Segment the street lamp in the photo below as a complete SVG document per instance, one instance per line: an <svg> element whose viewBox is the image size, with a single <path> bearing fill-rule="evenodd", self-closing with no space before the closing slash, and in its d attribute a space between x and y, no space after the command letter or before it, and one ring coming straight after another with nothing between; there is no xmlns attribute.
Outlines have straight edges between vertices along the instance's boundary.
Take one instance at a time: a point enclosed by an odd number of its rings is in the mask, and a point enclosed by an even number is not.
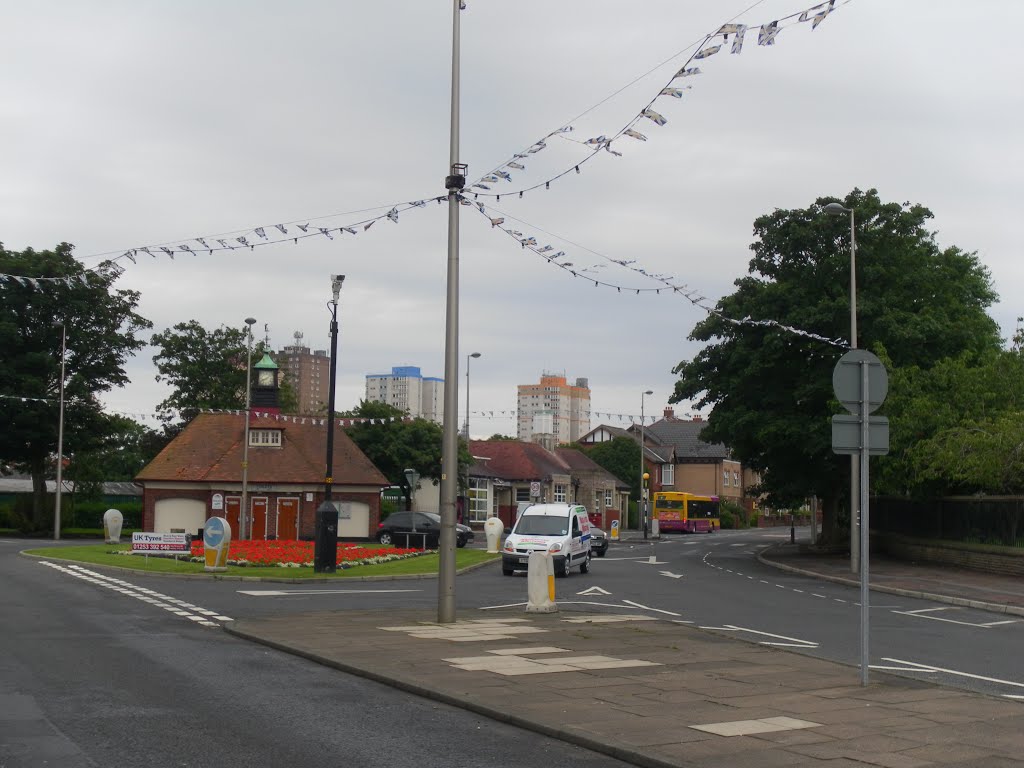
<svg viewBox="0 0 1024 768"><path fill-rule="evenodd" d="M467 446L470 438L469 425L470 412L469 399L470 367L470 359L481 357L481 353L475 352L467 355L466 384L466 416L464 429Z"/></svg>
<svg viewBox="0 0 1024 768"><path fill-rule="evenodd" d="M248 460L251 398L251 366L253 334L252 327L256 322L255 318L250 317L245 319L247 338L245 418L244 429L242 471L242 485L240 509L238 539L244 541L246 524Z"/></svg>
<svg viewBox="0 0 1024 768"><path fill-rule="evenodd" d="M648 513L646 484L645 482L649 476L644 470L645 462L645 431L644 400L645 396L654 394L652 390L648 390L641 393L641 430L640 453L640 473L641 485L642 523L644 538L647 539L648 535Z"/></svg>
<svg viewBox="0 0 1024 768"><path fill-rule="evenodd" d="M338 331L337 310L340 293L345 277L344 275L331 275L332 286L331 317L330 332L331 342L328 403L328 415L326 449L324 501L316 509L314 544L314 573L335 573L337 566L337 543L338 511L332 503L334 432L335 422L335 398Z"/></svg>
<svg viewBox="0 0 1024 768"><path fill-rule="evenodd" d="M58 438L58 447L56 476L54 523L54 540L60 540L61 521L62 477L63 453L64 405L65 383L66 347L66 324L62 321L61 368L59 387L59 415Z"/></svg>
<svg viewBox="0 0 1024 768"><path fill-rule="evenodd" d="M850 217L850 348L856 350L858 343L857 322L855 213L853 208L847 208L836 201L824 206L823 210L829 215L840 216L848 213ZM859 563L860 557L858 527L860 512L860 505L858 497L859 487L859 455L851 455L850 530L851 573L859 572Z"/></svg>

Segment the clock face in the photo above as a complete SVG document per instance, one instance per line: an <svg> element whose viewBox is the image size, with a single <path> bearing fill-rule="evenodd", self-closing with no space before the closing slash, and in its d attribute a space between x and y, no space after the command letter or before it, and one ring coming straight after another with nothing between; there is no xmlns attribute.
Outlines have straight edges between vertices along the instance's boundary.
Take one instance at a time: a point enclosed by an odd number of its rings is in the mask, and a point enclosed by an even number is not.
<svg viewBox="0 0 1024 768"><path fill-rule="evenodd" d="M257 383L261 386L274 386L274 375L273 371L266 370L258 371Z"/></svg>

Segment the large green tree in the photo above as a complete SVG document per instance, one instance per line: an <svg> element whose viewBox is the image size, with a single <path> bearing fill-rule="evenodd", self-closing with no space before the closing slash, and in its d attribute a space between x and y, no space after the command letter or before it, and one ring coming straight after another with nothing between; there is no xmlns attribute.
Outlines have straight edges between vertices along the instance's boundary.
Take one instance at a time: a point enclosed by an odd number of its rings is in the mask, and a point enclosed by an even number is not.
<svg viewBox="0 0 1024 768"><path fill-rule="evenodd" d="M48 526L45 481L54 475L54 457L58 449L59 408L62 338L66 330L65 381L64 454L69 456L94 447L111 433L111 422L103 414L96 395L129 382L124 367L129 356L145 345L136 334L152 325L136 312L139 292L112 288L121 270L109 261L89 270L72 257L73 245L62 243L52 250L7 251L0 244L0 274L20 277L0 280L0 347L3 351L0 383L0 460L17 464L31 473L34 487L33 524L37 531Z"/></svg>
<svg viewBox="0 0 1024 768"><path fill-rule="evenodd" d="M129 418L115 414L107 416L108 428L104 437L87 450L79 451L73 455L64 476L74 484L77 497L86 499L99 498L102 492L102 483L113 481L131 481L146 464L166 445L167 439L163 434Z"/></svg>
<svg viewBox="0 0 1024 768"><path fill-rule="evenodd" d="M839 502L849 484L849 458L832 453L830 416L840 410L832 391L832 369L847 347L840 341L849 338L850 218L829 216L823 209L833 198L821 198L805 209L777 210L756 220L748 274L735 281L735 292L719 301L714 312L695 326L689 338L708 343L693 359L682 361L674 370L679 376L671 402L691 400L711 411L702 439L727 444L738 459L762 474L762 490L770 503L789 506L812 494L823 500L826 539L837 541ZM975 256L956 247L940 248L927 225L932 212L917 204L882 203L876 191L853 190L841 203L855 211L859 346L884 352L893 367L915 366L928 370L938 361L967 354L985 355L999 348L998 327L985 311L995 299L988 272ZM814 337L836 340L835 345Z"/></svg>
<svg viewBox="0 0 1024 768"><path fill-rule="evenodd" d="M155 380L169 383L173 392L157 406L160 417L172 432L182 419L185 423L203 409L240 409L245 407L246 361L249 344L246 329L222 326L210 331L194 320L177 324L172 328L152 336L151 344L160 351L153 357L158 373ZM279 394L281 410L287 413L296 411L296 398L291 387L283 380ZM252 347L251 365L260 360L266 350L264 343L259 340Z"/></svg>
<svg viewBox="0 0 1024 768"><path fill-rule="evenodd" d="M616 437L611 440L590 445L583 445L579 444L572 446L583 452L596 463L623 482L629 484L631 498L640 499L640 443L627 437Z"/></svg>
<svg viewBox="0 0 1024 768"><path fill-rule="evenodd" d="M442 427L434 422L420 418L409 418L405 411L385 403L362 400L356 408L338 415L344 418L357 418L366 420L346 428L347 434L394 486L402 486L408 496L408 485L404 472L406 468L415 469L422 479L430 478L437 482L441 476L442 440L443 434ZM472 459L464 442L460 439L458 477L461 481Z"/></svg>

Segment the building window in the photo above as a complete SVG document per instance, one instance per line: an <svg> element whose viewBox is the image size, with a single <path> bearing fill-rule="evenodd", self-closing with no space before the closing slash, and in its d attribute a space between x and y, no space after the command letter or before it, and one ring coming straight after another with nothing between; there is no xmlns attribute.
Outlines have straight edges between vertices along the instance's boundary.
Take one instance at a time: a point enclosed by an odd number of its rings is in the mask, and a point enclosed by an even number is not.
<svg viewBox="0 0 1024 768"><path fill-rule="evenodd" d="M729 482L730 475L728 470L723 470L723 486L728 487L730 483Z"/></svg>
<svg viewBox="0 0 1024 768"><path fill-rule="evenodd" d="M527 485L527 487L520 487L516 488L515 494L515 498L516 502L527 502L531 501L530 494L530 489Z"/></svg>
<svg viewBox="0 0 1024 768"><path fill-rule="evenodd" d="M489 485L486 479L470 477L469 480L469 520L476 522L482 522L486 521L490 509L489 490Z"/></svg>
<svg viewBox="0 0 1024 768"><path fill-rule="evenodd" d="M556 503L566 503L566 486L563 484L554 484L553 501Z"/></svg>
<svg viewBox="0 0 1024 768"><path fill-rule="evenodd" d="M592 511L596 512L600 512L602 509L601 503L602 497L601 491L595 489L594 496L594 505Z"/></svg>
<svg viewBox="0 0 1024 768"><path fill-rule="evenodd" d="M266 429L260 429L256 430L250 430L249 437L249 446L267 446L280 447L282 440L282 430Z"/></svg>
<svg viewBox="0 0 1024 768"><path fill-rule="evenodd" d="M740 480L738 471L733 471L733 483L734 487L739 488L740 486Z"/></svg>
<svg viewBox="0 0 1024 768"><path fill-rule="evenodd" d="M674 486L674 464L670 463L662 464L661 466L662 485L667 486Z"/></svg>

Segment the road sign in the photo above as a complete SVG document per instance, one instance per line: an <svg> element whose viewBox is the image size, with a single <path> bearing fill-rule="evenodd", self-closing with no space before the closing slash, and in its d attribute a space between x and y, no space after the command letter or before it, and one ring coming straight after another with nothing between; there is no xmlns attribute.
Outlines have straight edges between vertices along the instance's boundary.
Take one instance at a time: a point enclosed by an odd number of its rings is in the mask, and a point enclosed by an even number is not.
<svg viewBox="0 0 1024 768"><path fill-rule="evenodd" d="M858 416L841 414L832 416L832 448L834 453L841 454L858 454L861 450L861 422ZM886 417L876 416L869 416L868 451L870 455L886 455L889 450L889 422Z"/></svg>
<svg viewBox="0 0 1024 768"><path fill-rule="evenodd" d="M530 494L531 498L539 498L541 493L541 486L540 482L536 481L532 481L530 485Z"/></svg>
<svg viewBox="0 0 1024 768"><path fill-rule="evenodd" d="M833 372L833 384L836 397L850 413L859 414L861 409L861 398L862 380L861 363L866 361L868 365L868 413L874 412L884 401L887 395L888 381L887 373L879 358L867 350L855 349L843 355L836 365Z"/></svg>

